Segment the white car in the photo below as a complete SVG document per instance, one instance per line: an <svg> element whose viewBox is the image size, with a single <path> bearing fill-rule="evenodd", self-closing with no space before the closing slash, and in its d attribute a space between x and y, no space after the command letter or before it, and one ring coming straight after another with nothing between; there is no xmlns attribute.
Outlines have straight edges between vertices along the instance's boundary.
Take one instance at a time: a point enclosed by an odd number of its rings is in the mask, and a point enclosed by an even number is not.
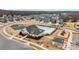
<svg viewBox="0 0 79 59"><path fill-rule="evenodd" d="M76 26L75 28L79 30L79 24L77 25Z"/></svg>

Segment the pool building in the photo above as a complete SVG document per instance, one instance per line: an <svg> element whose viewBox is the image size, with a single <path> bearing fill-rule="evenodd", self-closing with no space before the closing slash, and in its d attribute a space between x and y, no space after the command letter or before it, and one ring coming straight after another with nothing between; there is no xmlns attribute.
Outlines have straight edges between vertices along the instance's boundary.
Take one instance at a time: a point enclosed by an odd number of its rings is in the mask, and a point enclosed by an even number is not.
<svg viewBox="0 0 79 59"><path fill-rule="evenodd" d="M34 37L38 38L43 36L46 35L53 33L56 29L54 28L52 28L44 26L35 25L32 25L28 26L22 29L25 29L23 30L22 31L32 37Z"/></svg>

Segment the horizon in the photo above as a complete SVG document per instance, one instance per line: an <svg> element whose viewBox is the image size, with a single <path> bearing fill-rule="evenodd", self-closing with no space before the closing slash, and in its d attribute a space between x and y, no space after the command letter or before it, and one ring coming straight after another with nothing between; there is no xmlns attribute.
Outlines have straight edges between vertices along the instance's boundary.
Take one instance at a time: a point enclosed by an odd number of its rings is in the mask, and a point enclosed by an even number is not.
<svg viewBox="0 0 79 59"><path fill-rule="evenodd" d="M0 9L1 10L5 10L18 11L79 11L79 9Z"/></svg>

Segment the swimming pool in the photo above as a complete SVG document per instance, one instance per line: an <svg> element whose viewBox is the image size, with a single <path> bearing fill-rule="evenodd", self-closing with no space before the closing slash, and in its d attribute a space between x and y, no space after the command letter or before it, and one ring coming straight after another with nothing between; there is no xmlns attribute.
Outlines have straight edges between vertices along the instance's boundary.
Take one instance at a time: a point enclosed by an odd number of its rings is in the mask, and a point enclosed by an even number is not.
<svg viewBox="0 0 79 59"><path fill-rule="evenodd" d="M55 31L55 28L52 28L44 26L36 26L39 28L43 30L44 30L43 34L50 34Z"/></svg>
<svg viewBox="0 0 79 59"><path fill-rule="evenodd" d="M12 25L14 26L10 26L15 30L21 30L27 27L28 26L18 25Z"/></svg>
<svg viewBox="0 0 79 59"><path fill-rule="evenodd" d="M40 34L50 34L55 31L55 28L50 28L50 27L37 25L38 28L43 30L45 31ZM18 25L12 25L14 26L10 26L15 30L21 30L27 27L28 26Z"/></svg>

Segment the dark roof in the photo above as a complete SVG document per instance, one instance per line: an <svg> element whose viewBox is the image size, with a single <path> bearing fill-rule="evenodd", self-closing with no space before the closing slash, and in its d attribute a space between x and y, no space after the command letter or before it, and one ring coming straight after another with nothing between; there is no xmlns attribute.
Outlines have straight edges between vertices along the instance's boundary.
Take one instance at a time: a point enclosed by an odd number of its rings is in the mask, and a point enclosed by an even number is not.
<svg viewBox="0 0 79 59"><path fill-rule="evenodd" d="M27 27L26 28L30 35L31 34L38 35L44 31L45 30L40 29L35 25L31 25Z"/></svg>
<svg viewBox="0 0 79 59"><path fill-rule="evenodd" d="M64 39L58 38L53 38L55 39L52 41L56 42L64 44L62 43L64 43Z"/></svg>

